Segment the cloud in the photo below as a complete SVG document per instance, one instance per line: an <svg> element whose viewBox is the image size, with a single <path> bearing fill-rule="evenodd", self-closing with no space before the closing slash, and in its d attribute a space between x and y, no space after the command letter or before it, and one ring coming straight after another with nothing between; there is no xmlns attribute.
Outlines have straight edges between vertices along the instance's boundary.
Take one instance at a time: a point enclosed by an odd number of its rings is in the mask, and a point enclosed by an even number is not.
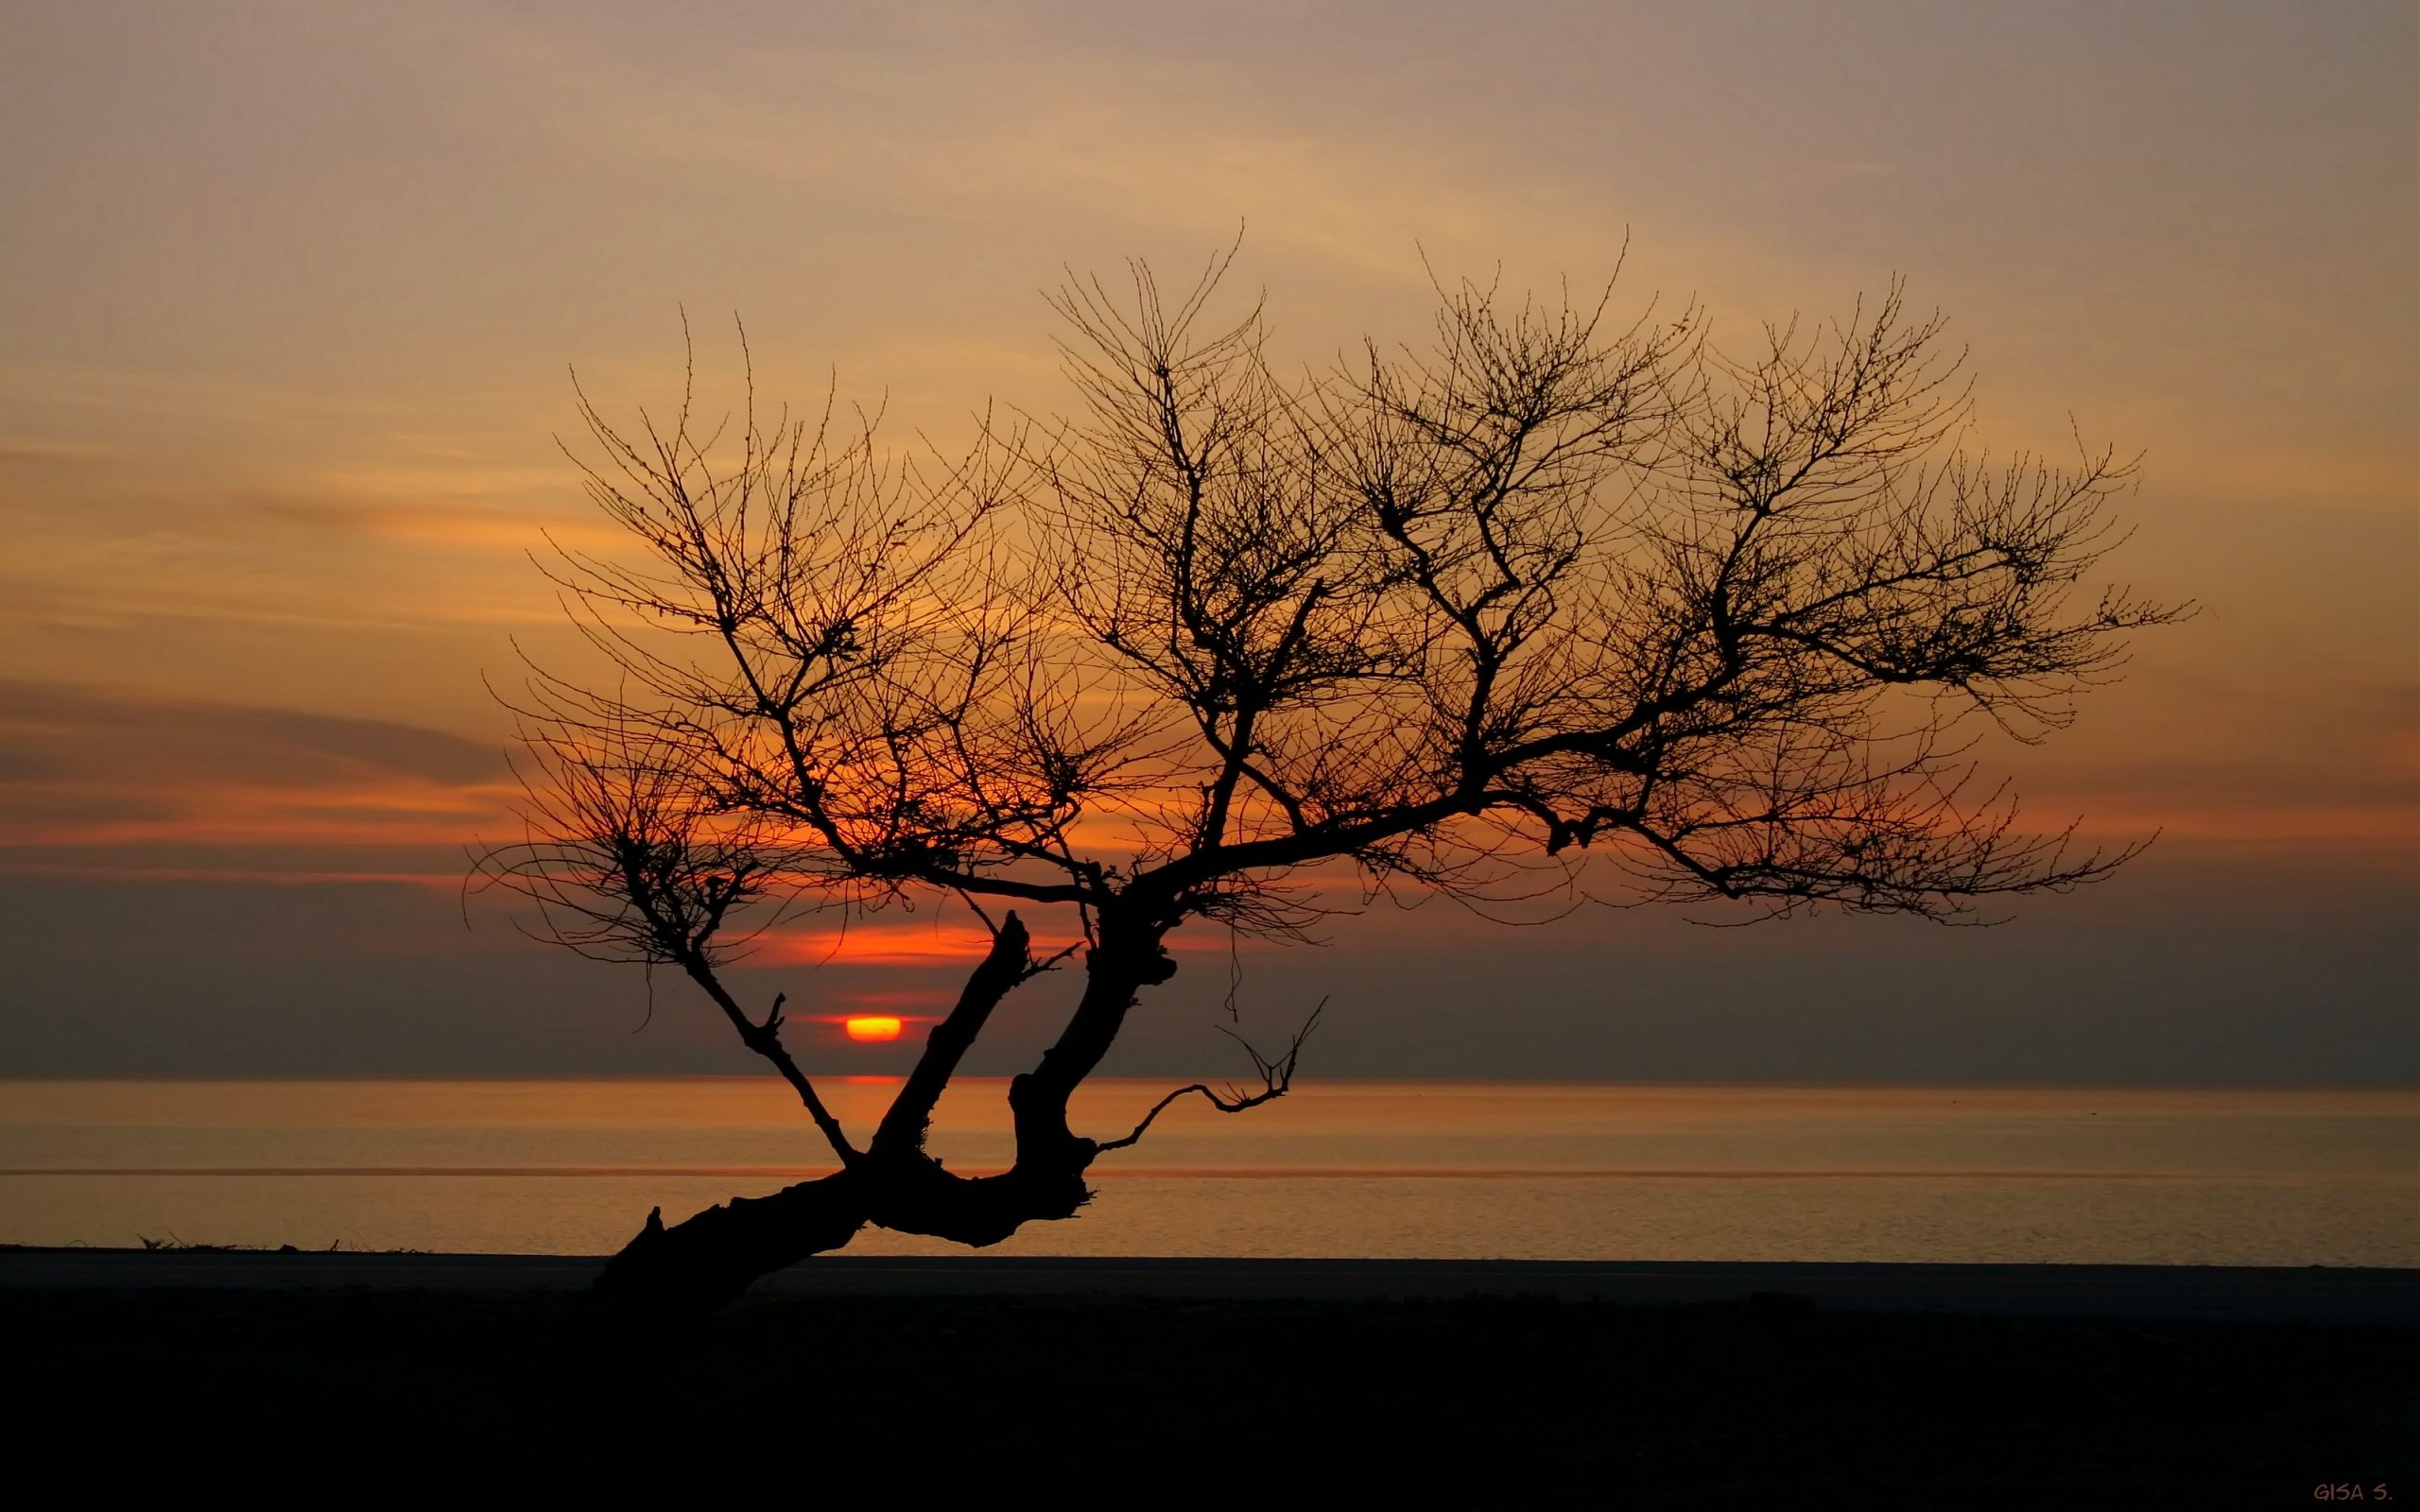
<svg viewBox="0 0 2420 1512"><path fill-rule="evenodd" d="M0 751L22 753L47 748L89 776L98 764L215 775L239 774L282 782L319 782L334 772L378 771L454 783L492 780L502 770L497 747L458 735L409 724L89 685L0 679Z"/></svg>
<svg viewBox="0 0 2420 1512"><path fill-rule="evenodd" d="M31 472L38 474L53 474L75 472L103 459L107 455L101 448L47 440L0 438L0 469Z"/></svg>
<svg viewBox="0 0 2420 1512"><path fill-rule="evenodd" d="M394 843L412 840L459 845L483 818L494 823L510 781L501 747L416 725L88 684L0 679L0 824L12 839L8 850L19 863L57 866L76 851L197 843L246 847L270 842ZM384 870L331 855L338 872Z"/></svg>
<svg viewBox="0 0 2420 1512"><path fill-rule="evenodd" d="M2189 667L2167 667L2145 679L2141 689L2102 696L2117 707L2094 710L2081 745L2008 755L2000 764L2019 769L2030 813L2039 821L2083 813L2088 831L2108 836L2162 833L2221 840L2301 840L2332 847L2384 848L2408 855L2420 829L2420 683L2399 679L2316 677L2296 685L2281 675L2257 702L2242 699L2236 682ZM2097 724L2114 714L2117 722L2104 731Z"/></svg>
<svg viewBox="0 0 2420 1512"><path fill-rule="evenodd" d="M608 551L628 546L630 535L598 515L544 516L513 508L425 503L406 496L386 500L267 497L257 500L257 514L278 524L303 530L372 541L406 542L468 550L495 550L516 558L545 551L548 541L580 549ZM540 493L562 481L552 473L522 476L523 493ZM497 481L498 491L514 477L509 474ZM394 488L409 480L396 479L383 486Z"/></svg>

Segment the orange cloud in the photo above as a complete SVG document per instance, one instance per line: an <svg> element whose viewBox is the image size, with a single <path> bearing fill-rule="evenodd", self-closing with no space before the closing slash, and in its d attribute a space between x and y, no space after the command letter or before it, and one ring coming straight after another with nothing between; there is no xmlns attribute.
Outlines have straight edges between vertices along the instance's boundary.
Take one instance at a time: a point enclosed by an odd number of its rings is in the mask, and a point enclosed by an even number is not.
<svg viewBox="0 0 2420 1512"><path fill-rule="evenodd" d="M962 918L949 922L865 920L820 929L776 928L758 936L752 945L752 964L773 966L819 965L929 967L972 966L990 949L989 937L973 920Z"/></svg>
<svg viewBox="0 0 2420 1512"><path fill-rule="evenodd" d="M88 875L113 868L154 876L239 874L265 880L435 880L439 871L394 864L401 851L440 865L448 884L458 883L460 848L471 834L504 831L512 792L499 747L405 723L333 717L283 709L62 683L0 682L0 862L14 870L83 867Z"/></svg>

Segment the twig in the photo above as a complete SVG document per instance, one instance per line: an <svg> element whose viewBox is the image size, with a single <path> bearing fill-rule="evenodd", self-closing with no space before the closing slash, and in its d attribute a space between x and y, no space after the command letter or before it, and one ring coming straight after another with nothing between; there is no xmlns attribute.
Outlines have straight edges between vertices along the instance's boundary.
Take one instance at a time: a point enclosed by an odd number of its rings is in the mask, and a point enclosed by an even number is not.
<svg viewBox="0 0 2420 1512"><path fill-rule="evenodd" d="M1199 1093L1220 1112L1236 1113L1269 1103L1288 1093L1303 1045L1314 1029L1328 1001L1323 997L1293 1036L1286 1052L1273 1058L1264 1057L1248 1040L1220 1025L1220 1031L1243 1046L1263 1081L1263 1091L1246 1095L1230 1085L1224 1097L1203 1083L1195 1083L1171 1091L1155 1104L1128 1136L1098 1145L1100 1154L1136 1144L1162 1111L1185 1095Z"/></svg>

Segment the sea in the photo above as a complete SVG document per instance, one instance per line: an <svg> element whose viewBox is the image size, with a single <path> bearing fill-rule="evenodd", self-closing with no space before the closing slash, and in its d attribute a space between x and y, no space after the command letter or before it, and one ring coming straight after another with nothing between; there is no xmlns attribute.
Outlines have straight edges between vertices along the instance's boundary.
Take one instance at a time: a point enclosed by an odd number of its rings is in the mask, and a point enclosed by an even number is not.
<svg viewBox="0 0 2420 1512"><path fill-rule="evenodd" d="M1095 1199L1073 1220L1031 1224L993 1253L1033 1255L2197 1263L2225 1265L2420 1266L2420 1091L1346 1082L1302 1084L1286 1099L1231 1117L1192 1096L1174 1104L1141 1143L1095 1165ZM830 1159L785 1088L768 1079L0 1081L0 1245L213 1245L451 1252L595 1254L618 1248L656 1206L670 1219L826 1171ZM940 1107L930 1148L955 1170L976 1175L1009 1160L1004 1081L958 1082ZM1078 1129L1104 1138L1126 1132L1170 1084L1106 1079L1088 1083L1072 1110ZM859 1077L831 1083L827 1099L853 1130L870 1131L896 1083ZM852 1254L962 1253L931 1239L868 1228Z"/></svg>

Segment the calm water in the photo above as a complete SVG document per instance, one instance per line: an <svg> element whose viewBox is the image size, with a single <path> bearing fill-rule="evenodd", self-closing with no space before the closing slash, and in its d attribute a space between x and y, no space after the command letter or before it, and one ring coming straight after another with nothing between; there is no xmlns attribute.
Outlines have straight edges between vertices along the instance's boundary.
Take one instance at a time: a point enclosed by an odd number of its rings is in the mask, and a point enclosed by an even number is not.
<svg viewBox="0 0 2420 1512"><path fill-rule="evenodd" d="M2420 1264L2420 1093L1323 1083L1240 1117L1180 1103L1141 1144L1097 1165L1098 1199L1076 1221L1031 1226L996 1253ZM0 1082L0 1243L130 1245L143 1236L203 1243L592 1254L617 1247L656 1203L671 1217L821 1171L815 1136L777 1085L758 1079L628 1081ZM996 1169L1008 1156L1002 1083L967 1081L943 1101L933 1146L957 1170ZM1077 1108L1079 1128L1121 1133L1167 1084L1109 1081L1088 1087ZM837 1111L856 1130L869 1130L892 1088L845 1081L830 1089ZM868 1229L854 1253L950 1252L936 1242Z"/></svg>

